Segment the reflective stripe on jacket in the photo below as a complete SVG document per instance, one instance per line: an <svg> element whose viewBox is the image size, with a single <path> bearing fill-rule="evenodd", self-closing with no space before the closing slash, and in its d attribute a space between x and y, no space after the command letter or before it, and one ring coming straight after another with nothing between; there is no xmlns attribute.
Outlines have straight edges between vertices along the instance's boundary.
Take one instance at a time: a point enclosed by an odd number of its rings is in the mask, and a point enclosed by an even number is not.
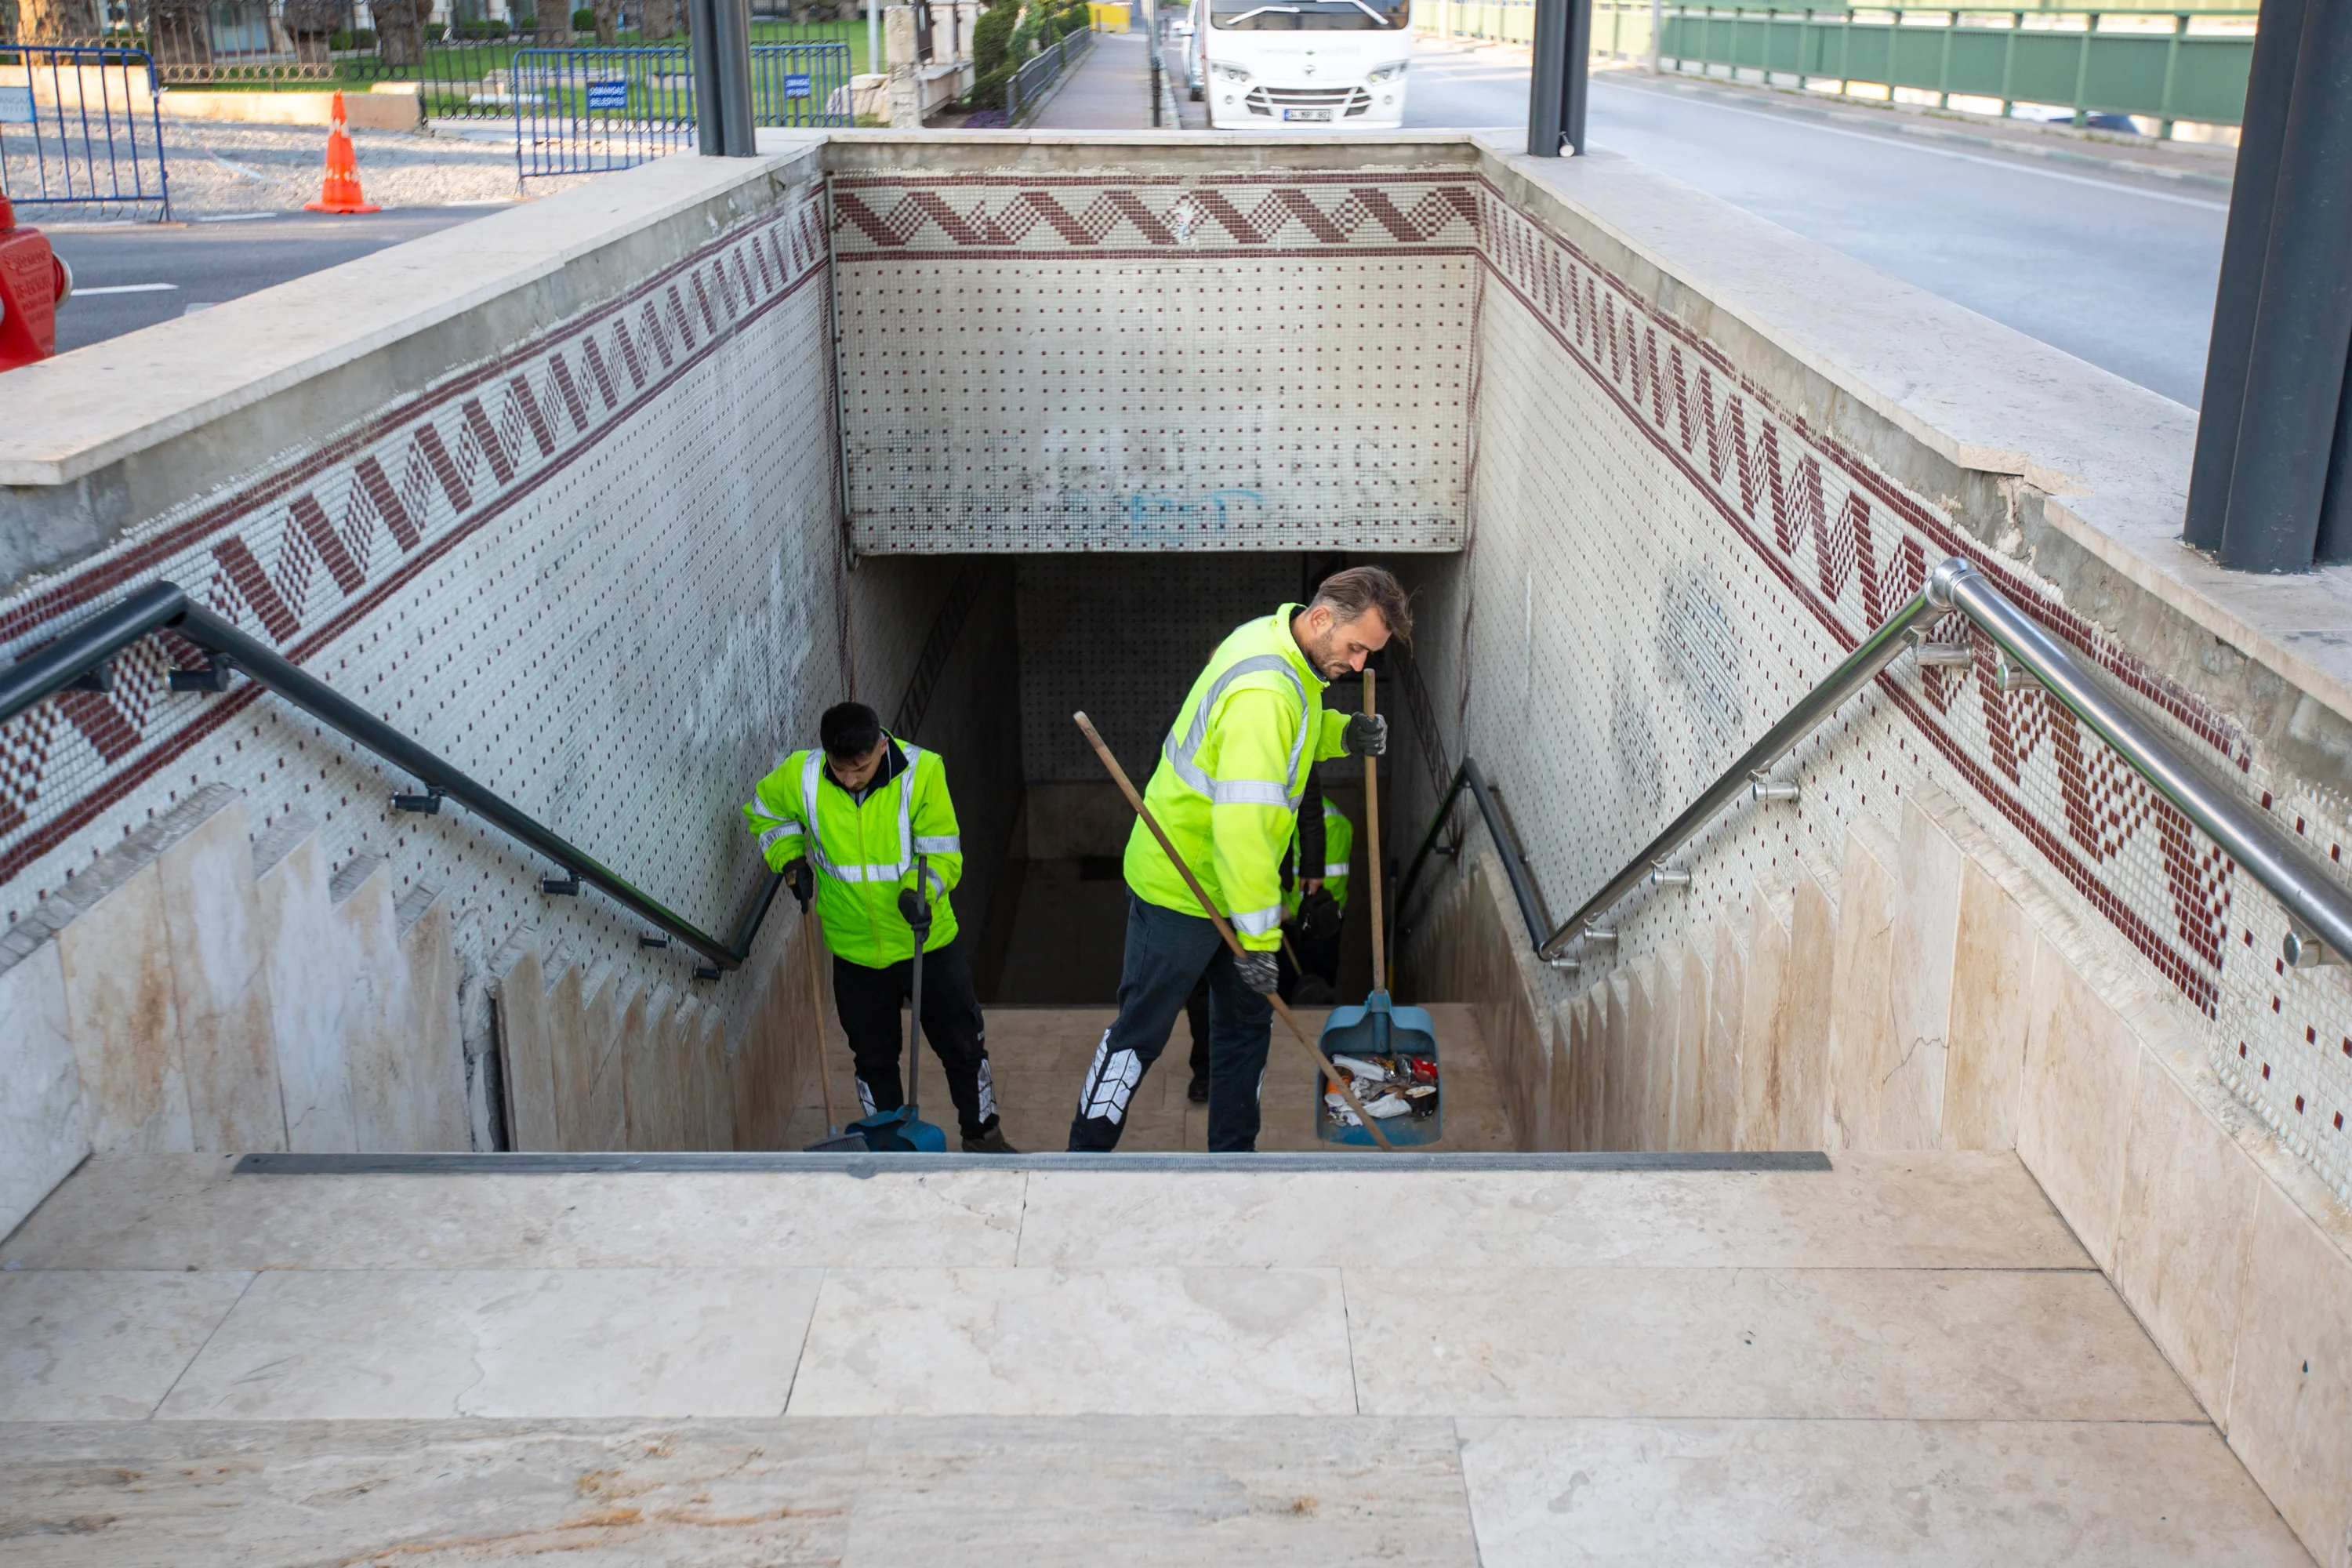
<svg viewBox="0 0 2352 1568"><path fill-rule="evenodd" d="M948 893L960 882L962 862L958 824L940 757L910 743L891 742L901 750L905 765L894 777L859 801L825 773L821 749L794 752L756 786L754 798L741 808L771 869L781 871L793 858L805 854L816 874L816 901L829 951L851 963L876 969L912 957L913 932L898 909L898 891L914 885L917 855L926 856L934 916L925 951L935 951L953 939L959 928ZM812 843L806 829L813 821L818 829Z"/></svg>
<svg viewBox="0 0 2352 1568"><path fill-rule="evenodd" d="M1339 753L1346 715L1323 710L1323 681L1298 648L1288 626L1298 605L1285 605L1271 616L1244 624L1221 644L1184 700L1146 792L1146 804L1247 949L1277 949L1284 910L1280 864L1296 830L1297 809L1311 765ZM1139 819L1125 851L1127 886L1143 900L1184 913L1200 914L1200 904Z"/></svg>
<svg viewBox="0 0 2352 1568"><path fill-rule="evenodd" d="M1297 868L1285 898L1286 920L1296 916L1304 899L1304 882L1319 875L1327 890L1343 910L1347 904L1353 825L1326 795L1322 803L1325 835L1325 863L1319 872L1312 868ZM1294 834L1290 853L1294 858L1300 849L1300 835Z"/></svg>

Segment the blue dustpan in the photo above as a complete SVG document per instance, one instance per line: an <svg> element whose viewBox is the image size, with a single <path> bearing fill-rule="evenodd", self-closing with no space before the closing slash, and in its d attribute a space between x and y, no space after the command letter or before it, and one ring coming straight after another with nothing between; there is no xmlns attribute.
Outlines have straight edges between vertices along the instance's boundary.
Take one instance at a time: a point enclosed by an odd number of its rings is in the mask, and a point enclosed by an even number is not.
<svg viewBox="0 0 2352 1568"><path fill-rule="evenodd" d="M842 1142L852 1137L862 1138L867 1152L945 1152L945 1142L942 1129L920 1120L919 1108L911 1103L847 1124Z"/></svg>
<svg viewBox="0 0 2352 1568"><path fill-rule="evenodd" d="M1326 1058L1344 1055L1364 1059L1391 1056L1425 1058L1434 1063L1439 1054L1432 1016L1423 1008L1392 1005L1388 991L1372 991L1364 1005L1333 1008L1318 1042ZM1426 1117L1399 1116L1381 1119L1380 1125L1392 1145L1401 1147L1433 1143L1442 1137L1442 1087L1437 1111ZM1323 1142L1368 1147L1377 1146L1367 1128L1334 1121L1325 1109L1319 1079L1316 1097L1318 1137Z"/></svg>

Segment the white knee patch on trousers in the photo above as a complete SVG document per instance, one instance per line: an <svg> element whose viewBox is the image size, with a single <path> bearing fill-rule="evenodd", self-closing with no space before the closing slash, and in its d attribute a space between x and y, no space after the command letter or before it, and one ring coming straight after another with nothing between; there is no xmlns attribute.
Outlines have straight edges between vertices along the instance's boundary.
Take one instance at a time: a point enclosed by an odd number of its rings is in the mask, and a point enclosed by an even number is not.
<svg viewBox="0 0 2352 1568"><path fill-rule="evenodd" d="M983 1122L997 1113L997 1104L992 1087L992 1076L989 1059L983 1058L977 1067L977 1105L980 1120Z"/></svg>
<svg viewBox="0 0 2352 1568"><path fill-rule="evenodd" d="M1144 1070L1141 1060L1133 1050L1108 1051L1107 1029L1082 1086L1078 1111L1087 1120L1108 1120L1114 1123L1122 1122L1130 1097Z"/></svg>
<svg viewBox="0 0 2352 1568"><path fill-rule="evenodd" d="M870 1118L876 1114L877 1107L871 1088L861 1077L854 1079L864 1117Z"/></svg>

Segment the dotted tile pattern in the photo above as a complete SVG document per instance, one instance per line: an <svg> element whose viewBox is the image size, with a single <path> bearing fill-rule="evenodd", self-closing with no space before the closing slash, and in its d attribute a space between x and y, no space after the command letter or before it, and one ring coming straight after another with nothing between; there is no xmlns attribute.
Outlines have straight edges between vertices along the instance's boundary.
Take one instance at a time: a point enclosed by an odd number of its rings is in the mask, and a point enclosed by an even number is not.
<svg viewBox="0 0 2352 1568"><path fill-rule="evenodd" d="M772 209L562 326L424 390L217 494L155 520L106 554L0 608L0 659L148 582L167 579L511 800L705 930L728 936L763 871L733 809L838 683L838 552L822 185L811 180ZM222 696L169 693L166 669L202 659L168 637L142 641L121 663L116 692L54 698L0 730L0 893L10 923L141 824L203 784L224 781L245 791L255 832L296 812L321 822L333 864L383 856L403 887L436 886L483 921L489 952L522 924L656 983L684 983L687 950L638 951L633 919L597 894L550 899L537 888L545 865L452 805L435 816L394 813L388 797L414 782L245 680Z"/></svg>
<svg viewBox="0 0 2352 1568"><path fill-rule="evenodd" d="M844 416L853 536L860 552L1450 549L1460 545L1467 440L1467 374L1476 276L1474 194L1460 175L925 176L914 173L834 181Z"/></svg>
<svg viewBox="0 0 2352 1568"><path fill-rule="evenodd" d="M1097 783L1106 778L1100 763L1070 716L1082 709L1139 785L1150 775L1171 723L1208 657L1234 626L1302 596L1304 562L1296 555L1192 553L1146 562L1125 556L1041 555L1021 561L1017 579L1024 769L1027 783Z"/></svg>
<svg viewBox="0 0 2352 1568"><path fill-rule="evenodd" d="M2264 768L2233 726L2138 662L1859 457L1774 404L1729 361L1490 191L1481 216L1489 264L1481 308L1468 564L1431 574L1422 618L1449 635L1423 637L1411 704L1428 743L1402 820L1419 821L1465 743L1507 795L1558 919L1565 918L1806 689L1916 592L1933 562L1962 554L2138 698L2142 712L2328 860L2342 861L2352 833L2338 815ZM2273 900L2054 701L1995 688L1991 645L1978 637L1973 668L1924 671L1906 658L1781 767L1803 787L1801 804L1735 807L1694 849L1690 891L1639 894L1620 907L1621 953L1631 961L1807 858L1836 865L1850 826L1867 818L1895 829L1904 792L1931 783L1967 801L2020 863L2039 866L2123 959L2153 966L2226 1080L2346 1198L2352 1195L2352 989L2343 970L2284 973L2276 957L2286 922ZM1962 637L1967 623L1954 616L1935 629L1937 641Z"/></svg>

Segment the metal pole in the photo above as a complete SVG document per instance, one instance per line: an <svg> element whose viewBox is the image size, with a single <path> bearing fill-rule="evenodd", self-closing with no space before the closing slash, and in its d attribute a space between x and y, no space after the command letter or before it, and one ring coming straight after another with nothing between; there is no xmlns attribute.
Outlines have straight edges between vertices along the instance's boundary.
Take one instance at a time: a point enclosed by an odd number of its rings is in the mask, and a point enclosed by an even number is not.
<svg viewBox="0 0 2352 1568"><path fill-rule="evenodd" d="M750 0L712 0L717 26L715 32L717 75L722 110L725 116L724 152L730 157L757 156L751 46Z"/></svg>
<svg viewBox="0 0 2352 1568"><path fill-rule="evenodd" d="M1651 0L1651 47L1649 53L1649 73L1654 77L1662 74L1663 0Z"/></svg>
<svg viewBox="0 0 2352 1568"><path fill-rule="evenodd" d="M2222 546L2247 389L2247 371L2275 205L2278 168L2308 0L2263 0L2252 52L2209 349L2184 524L2184 541L2196 549L2217 553Z"/></svg>
<svg viewBox="0 0 2352 1568"><path fill-rule="evenodd" d="M2305 18L2280 152L2273 221L2246 371L2246 391L2220 556L2223 567L2253 572L2305 571L2314 564L2348 353L2352 353L2352 3L2312 5Z"/></svg>
<svg viewBox="0 0 2352 1568"><path fill-rule="evenodd" d="M883 48L881 37L881 0L866 0L868 58L868 73L887 73L883 59Z"/></svg>
<svg viewBox="0 0 2352 1568"><path fill-rule="evenodd" d="M1537 0L1531 81L1528 154L1539 157L1575 155L1584 152L1591 26L1591 0Z"/></svg>

